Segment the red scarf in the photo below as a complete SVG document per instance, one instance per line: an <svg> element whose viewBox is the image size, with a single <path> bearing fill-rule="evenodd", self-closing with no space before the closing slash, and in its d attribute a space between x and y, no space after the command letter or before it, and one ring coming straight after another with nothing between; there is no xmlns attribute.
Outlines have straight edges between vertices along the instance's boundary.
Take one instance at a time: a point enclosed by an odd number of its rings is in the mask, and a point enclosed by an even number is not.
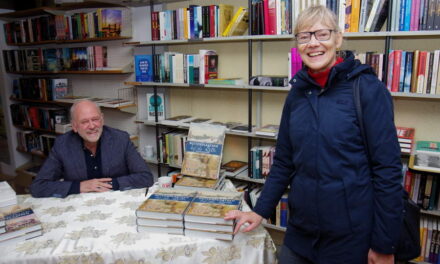
<svg viewBox="0 0 440 264"><path fill-rule="evenodd" d="M341 57L337 57L336 61L333 66L324 71L320 72L314 73L309 69L308 68L308 73L323 89L328 79L329 74L331 69L336 65L344 61L343 60Z"/></svg>

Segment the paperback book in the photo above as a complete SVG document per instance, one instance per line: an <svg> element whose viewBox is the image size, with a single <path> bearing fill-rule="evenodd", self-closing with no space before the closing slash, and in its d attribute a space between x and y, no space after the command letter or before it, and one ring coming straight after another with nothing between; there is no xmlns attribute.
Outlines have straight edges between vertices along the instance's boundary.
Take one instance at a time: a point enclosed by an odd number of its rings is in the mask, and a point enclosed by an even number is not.
<svg viewBox="0 0 440 264"><path fill-rule="evenodd" d="M198 177L189 176L183 175L180 179L175 182L174 188L178 189L182 189L203 190L215 190L222 186L223 180L224 182L224 177L220 177L219 179L210 179Z"/></svg>
<svg viewBox="0 0 440 264"><path fill-rule="evenodd" d="M164 120L165 115L164 94L162 93L157 93L155 97L153 93L148 93L146 94L147 106L147 120L155 120L156 114L156 108L157 110L157 116L158 120Z"/></svg>
<svg viewBox="0 0 440 264"><path fill-rule="evenodd" d="M223 147L225 136L225 127L216 125L206 124L191 123L187 140L185 146L185 153L181 173L185 175L213 179L219 178L219 173L223 151Z"/></svg>
<svg viewBox="0 0 440 264"><path fill-rule="evenodd" d="M224 176L235 176L237 175L248 168L248 163L246 162L236 160L232 160L222 165L221 168L225 170L224 174L226 175Z"/></svg>
<svg viewBox="0 0 440 264"><path fill-rule="evenodd" d="M153 70L152 55L135 55L135 66L136 82L152 82L153 80Z"/></svg>
<svg viewBox="0 0 440 264"><path fill-rule="evenodd" d="M31 208L18 208L11 212L4 215L5 227L5 232L0 234L0 244L11 242L7 240L15 239L13 241L19 241L32 238L42 234L42 227L41 223Z"/></svg>
<svg viewBox="0 0 440 264"><path fill-rule="evenodd" d="M257 135L268 136L275 137L278 133L279 129L279 125L269 124L268 124L264 126L255 130L255 134Z"/></svg>

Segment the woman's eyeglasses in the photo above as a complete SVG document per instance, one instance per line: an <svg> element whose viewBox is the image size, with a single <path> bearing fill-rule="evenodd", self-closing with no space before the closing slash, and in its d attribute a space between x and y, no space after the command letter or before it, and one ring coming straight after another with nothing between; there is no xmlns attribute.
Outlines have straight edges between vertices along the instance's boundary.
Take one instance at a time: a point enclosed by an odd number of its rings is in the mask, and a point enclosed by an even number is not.
<svg viewBox="0 0 440 264"><path fill-rule="evenodd" d="M310 42L312 34L313 35L314 35L316 40L321 41L326 41L330 39L331 35L332 32L336 30L326 29L321 29L313 32L302 32L298 33L295 35L297 43L300 44L305 44L309 42Z"/></svg>

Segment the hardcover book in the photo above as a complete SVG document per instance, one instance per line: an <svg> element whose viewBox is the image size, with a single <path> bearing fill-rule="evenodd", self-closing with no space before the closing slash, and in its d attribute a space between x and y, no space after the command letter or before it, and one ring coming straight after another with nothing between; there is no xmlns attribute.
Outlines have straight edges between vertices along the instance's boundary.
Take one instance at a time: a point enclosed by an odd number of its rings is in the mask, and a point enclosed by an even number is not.
<svg viewBox="0 0 440 264"><path fill-rule="evenodd" d="M415 128L402 127L398 126L396 128L397 131L398 141L402 143L412 143L414 139L415 133Z"/></svg>
<svg viewBox="0 0 440 264"><path fill-rule="evenodd" d="M159 189L154 193L145 201L142 203L136 211L136 217L159 219L168 220L183 220L183 214L186 209L195 196L196 192L188 190L177 190L169 188L162 188L164 189Z"/></svg>
<svg viewBox="0 0 440 264"><path fill-rule="evenodd" d="M52 100L55 100L63 98L68 95L68 80L66 79L52 79Z"/></svg>
<svg viewBox="0 0 440 264"><path fill-rule="evenodd" d="M135 64L136 82L152 82L153 80L153 64L152 55L135 55Z"/></svg>
<svg viewBox="0 0 440 264"><path fill-rule="evenodd" d="M248 168L248 163L246 162L236 160L232 160L222 165L221 168L225 170L225 173L223 173L227 176L233 176L237 175Z"/></svg>
<svg viewBox="0 0 440 264"><path fill-rule="evenodd" d="M203 223L214 224L233 225L235 221L231 220L224 220L226 213L232 210L239 210L241 206L242 197L242 193L235 192L213 191L200 191L191 203L184 215L185 222L198 222Z"/></svg>
<svg viewBox="0 0 440 264"><path fill-rule="evenodd" d="M164 95L163 93L159 93L155 96L154 97L154 93L148 93L146 94L147 104L147 120L155 120L156 112L156 108L157 110L157 114L158 120L164 120L165 114Z"/></svg>
<svg viewBox="0 0 440 264"><path fill-rule="evenodd" d="M197 190L209 190L209 189L213 190L217 189L217 187L221 186L222 181L223 182L224 178L222 177L218 179L208 179L199 177L187 176L185 175L175 182L174 188L188 189Z"/></svg>
<svg viewBox="0 0 440 264"><path fill-rule="evenodd" d="M219 177L219 172L221 163L225 133L225 127L216 125L191 123L187 141L185 145L185 154L181 172L183 175L187 175L205 178L216 179Z"/></svg>
<svg viewBox="0 0 440 264"><path fill-rule="evenodd" d="M0 242L6 242L7 240L26 235L26 234L41 230L42 228L41 223L31 208L19 208L9 213L4 216L5 222L5 232L0 235Z"/></svg>

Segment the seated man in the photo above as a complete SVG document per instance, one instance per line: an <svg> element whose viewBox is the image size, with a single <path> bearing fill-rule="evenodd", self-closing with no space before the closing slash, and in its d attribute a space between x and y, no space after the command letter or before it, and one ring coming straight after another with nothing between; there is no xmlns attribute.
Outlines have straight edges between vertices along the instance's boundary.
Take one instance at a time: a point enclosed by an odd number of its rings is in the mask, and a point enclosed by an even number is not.
<svg viewBox="0 0 440 264"><path fill-rule="evenodd" d="M142 158L129 138L128 133L105 126L103 116L99 107L95 103L88 100L82 100L72 105L70 112L73 131L67 133L58 137L49 155L30 188L33 197L65 197L71 194L90 192L103 192L111 190L125 190L135 188L150 187L153 183L153 177L146 163Z"/></svg>

